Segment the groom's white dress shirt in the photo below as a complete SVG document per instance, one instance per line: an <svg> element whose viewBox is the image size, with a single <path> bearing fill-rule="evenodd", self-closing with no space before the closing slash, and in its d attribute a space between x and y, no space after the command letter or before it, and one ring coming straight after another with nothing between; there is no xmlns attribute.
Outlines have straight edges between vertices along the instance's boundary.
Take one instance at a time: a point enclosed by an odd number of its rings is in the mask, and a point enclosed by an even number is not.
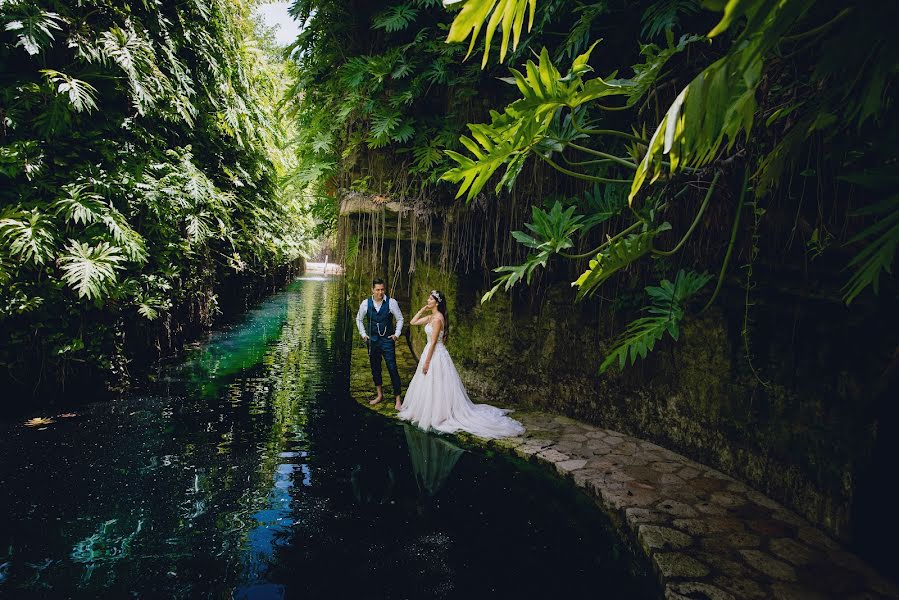
<svg viewBox="0 0 899 600"><path fill-rule="evenodd" d="M396 327L394 335L399 338L400 337L404 321L403 317L396 300L392 296L389 300L388 308L395 318L396 322ZM360 335L364 338L368 337L363 321L367 314L368 308L368 298L362 301L356 317L356 322ZM383 303L372 300L374 304L375 311L379 311Z"/></svg>

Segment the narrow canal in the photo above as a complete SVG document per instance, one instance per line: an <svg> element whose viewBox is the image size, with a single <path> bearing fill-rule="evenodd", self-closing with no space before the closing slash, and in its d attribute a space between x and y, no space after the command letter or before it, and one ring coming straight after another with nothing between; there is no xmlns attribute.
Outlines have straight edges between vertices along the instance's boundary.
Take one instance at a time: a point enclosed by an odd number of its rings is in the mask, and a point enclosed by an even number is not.
<svg viewBox="0 0 899 600"><path fill-rule="evenodd" d="M406 598L555 597L656 598L656 587L629 558L604 517L586 497L524 461L462 450L443 438L393 423L357 405L348 394L350 322L345 318L340 279L300 278L234 323L212 334L143 392L70 410L40 413L0 424L0 597L31 598Z"/></svg>

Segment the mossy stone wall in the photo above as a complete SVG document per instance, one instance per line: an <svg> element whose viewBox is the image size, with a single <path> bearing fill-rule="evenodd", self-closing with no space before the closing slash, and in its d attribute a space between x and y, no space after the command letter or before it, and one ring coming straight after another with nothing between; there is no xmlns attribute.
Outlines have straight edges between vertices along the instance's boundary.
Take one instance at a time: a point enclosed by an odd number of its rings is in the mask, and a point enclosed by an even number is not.
<svg viewBox="0 0 899 600"><path fill-rule="evenodd" d="M637 312L614 302L594 300L576 303L569 282L541 283L539 294L498 294L485 305L478 300L489 287L490 273L476 271L447 273L419 257L412 272L407 272L410 238L388 234L381 261L349 272L355 296L367 295L371 269L397 274L391 285L409 317L424 303L430 290L438 287L448 298L451 322L449 350L474 401L549 410L656 442L727 472L789 506L840 539L857 544L871 533L857 531L861 513L873 506L871 498L859 497L866 487L859 479L875 477L877 465L887 465L878 428L883 428L884 360L890 354L884 328L899 329L895 314L884 320L878 307L863 307L850 318L845 307L830 300L791 296L755 298L748 337L743 335L745 299L738 285L730 284L710 311L684 321L680 341L662 340L648 358L619 372L598 374L599 366L614 337ZM426 340L419 327L411 335L417 354Z"/></svg>

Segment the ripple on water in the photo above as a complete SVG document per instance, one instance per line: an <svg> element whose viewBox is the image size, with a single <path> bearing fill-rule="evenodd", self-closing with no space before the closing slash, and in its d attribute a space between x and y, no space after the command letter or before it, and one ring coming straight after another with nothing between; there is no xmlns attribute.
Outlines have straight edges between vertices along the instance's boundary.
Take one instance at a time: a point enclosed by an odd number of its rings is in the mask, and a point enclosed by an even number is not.
<svg viewBox="0 0 899 600"><path fill-rule="evenodd" d="M21 456L24 460L0 460L0 566L0 595L43 595L48 588L61 597L247 598L333 598L337 588L342 596L401 598L414 592L439 598L481 597L492 589L520 599L555 596L559 580L568 581L572 594L594 594L597 580L608 597L638 599L654 597L652 585L632 576L622 548L592 504L522 463L463 452L444 439L394 425L359 408L348 396L345 332L352 332L338 308L344 292L337 280L315 277L298 281L189 351L184 362L161 374L158 385L145 393L79 408L78 419L58 418L40 433L20 422L0 426L0 457Z"/></svg>

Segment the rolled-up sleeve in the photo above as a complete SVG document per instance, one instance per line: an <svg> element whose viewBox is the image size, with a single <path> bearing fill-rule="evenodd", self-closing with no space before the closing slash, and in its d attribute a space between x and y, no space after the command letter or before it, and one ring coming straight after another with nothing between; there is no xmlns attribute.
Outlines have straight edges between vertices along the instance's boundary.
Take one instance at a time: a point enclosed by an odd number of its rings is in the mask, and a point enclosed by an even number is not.
<svg viewBox="0 0 899 600"><path fill-rule="evenodd" d="M389 307L391 312L394 316L396 321L395 337L400 337L402 330L404 322L403 316L396 300L391 297Z"/></svg>
<svg viewBox="0 0 899 600"><path fill-rule="evenodd" d="M364 325L363 320L366 315L367 310L367 300L364 300L361 304L359 309L357 313L356 320L357 328L361 336L364 338L367 336Z"/></svg>

